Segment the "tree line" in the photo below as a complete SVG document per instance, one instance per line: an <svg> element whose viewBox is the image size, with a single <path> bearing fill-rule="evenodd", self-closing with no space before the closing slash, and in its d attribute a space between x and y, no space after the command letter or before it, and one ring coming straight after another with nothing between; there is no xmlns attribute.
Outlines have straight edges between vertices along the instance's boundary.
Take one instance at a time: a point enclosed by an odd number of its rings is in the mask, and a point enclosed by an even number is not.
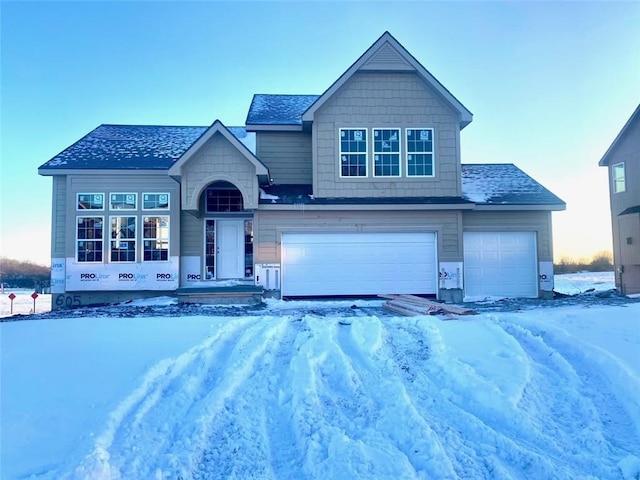
<svg viewBox="0 0 640 480"><path fill-rule="evenodd" d="M0 281L5 287L22 288L29 288L38 289L44 287L50 286L50 278L51 268L48 266L41 265L26 261L15 260L2 257L0 259Z"/></svg>
<svg viewBox="0 0 640 480"><path fill-rule="evenodd" d="M561 257L559 261L554 264L554 273L558 274L573 273L584 271L596 272L611 271L613 270L613 257L611 252L607 251L599 251L590 260L586 259L580 259L578 260L567 257Z"/></svg>

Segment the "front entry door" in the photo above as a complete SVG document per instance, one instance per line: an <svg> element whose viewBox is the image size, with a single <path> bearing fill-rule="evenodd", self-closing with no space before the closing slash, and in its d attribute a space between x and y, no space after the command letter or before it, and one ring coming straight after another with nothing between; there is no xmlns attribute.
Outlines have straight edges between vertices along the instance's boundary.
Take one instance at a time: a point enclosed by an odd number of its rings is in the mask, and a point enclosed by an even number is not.
<svg viewBox="0 0 640 480"><path fill-rule="evenodd" d="M244 220L229 219L227 220L216 220L216 279L236 279L244 277Z"/></svg>

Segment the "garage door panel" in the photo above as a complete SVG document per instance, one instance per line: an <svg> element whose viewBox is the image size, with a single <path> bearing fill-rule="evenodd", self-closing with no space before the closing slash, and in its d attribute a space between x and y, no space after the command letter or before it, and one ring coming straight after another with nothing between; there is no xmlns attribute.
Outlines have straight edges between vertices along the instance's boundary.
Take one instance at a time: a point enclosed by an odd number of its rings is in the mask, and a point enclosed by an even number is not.
<svg viewBox="0 0 640 480"><path fill-rule="evenodd" d="M464 265L465 297L488 296L513 297L538 297L537 276L537 256L535 232L464 232Z"/></svg>
<svg viewBox="0 0 640 480"><path fill-rule="evenodd" d="M332 234L314 233L302 234L290 233L282 236L282 295L290 296L350 295L392 293L436 293L435 233L358 233Z"/></svg>

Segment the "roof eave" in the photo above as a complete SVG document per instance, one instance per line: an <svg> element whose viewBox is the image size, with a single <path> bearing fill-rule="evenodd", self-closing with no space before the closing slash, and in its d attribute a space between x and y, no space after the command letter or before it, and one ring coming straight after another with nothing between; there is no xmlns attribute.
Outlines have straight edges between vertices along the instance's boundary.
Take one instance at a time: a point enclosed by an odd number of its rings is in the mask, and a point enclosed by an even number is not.
<svg viewBox="0 0 640 480"><path fill-rule="evenodd" d="M626 132L634 122L638 118L640 117L640 103L638 105L632 114L618 134L601 159L598 163L599 166L609 166L609 158L608 158Z"/></svg>
<svg viewBox="0 0 640 480"><path fill-rule="evenodd" d="M301 124L246 124L245 128L247 132L277 131L302 131L303 129Z"/></svg>

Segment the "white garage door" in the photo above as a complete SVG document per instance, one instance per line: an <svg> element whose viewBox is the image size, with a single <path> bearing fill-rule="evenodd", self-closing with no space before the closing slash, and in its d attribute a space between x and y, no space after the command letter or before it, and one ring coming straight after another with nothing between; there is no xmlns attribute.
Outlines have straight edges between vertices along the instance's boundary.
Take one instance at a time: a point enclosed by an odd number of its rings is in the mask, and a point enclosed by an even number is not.
<svg viewBox="0 0 640 480"><path fill-rule="evenodd" d="M464 236L464 275L465 297L489 296L510 297L526 297L533 298L538 297L536 232L466 232Z"/></svg>
<svg viewBox="0 0 640 480"><path fill-rule="evenodd" d="M398 293L435 294L437 285L436 250L436 233L284 233L282 237L282 296L370 295Z"/></svg>

